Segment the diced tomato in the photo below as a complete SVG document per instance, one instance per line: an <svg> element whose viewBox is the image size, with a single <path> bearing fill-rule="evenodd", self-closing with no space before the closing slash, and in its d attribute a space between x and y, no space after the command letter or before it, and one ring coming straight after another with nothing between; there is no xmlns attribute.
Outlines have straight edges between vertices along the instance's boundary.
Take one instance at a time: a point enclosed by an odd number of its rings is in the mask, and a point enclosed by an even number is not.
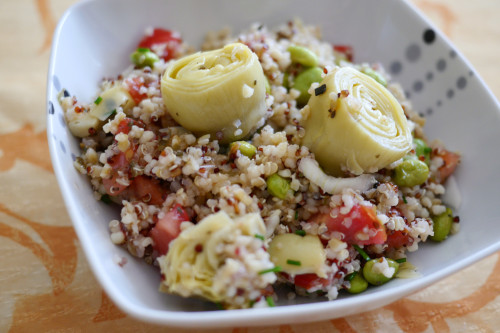
<svg viewBox="0 0 500 333"><path fill-rule="evenodd" d="M310 222L321 223L325 223L325 224L330 232L341 232L344 236L344 241L350 244L364 245L379 244L383 244L387 238L385 227L377 217L376 214L375 207L356 204L352 208L347 214L341 214L338 208L336 208L329 213L331 214L317 214L310 219Z"/></svg>
<svg viewBox="0 0 500 333"><path fill-rule="evenodd" d="M440 179L441 183L444 183L446 180L455 170L460 161L460 155L456 153L448 151L444 149L440 149L437 154L437 156L441 157L443 159L444 163L438 170L439 171Z"/></svg>
<svg viewBox="0 0 500 333"><path fill-rule="evenodd" d="M131 188L136 198L144 201L149 204L157 205L161 205L164 200L163 196L165 191L161 186L157 180L150 177L141 175L134 178Z"/></svg>
<svg viewBox="0 0 500 333"><path fill-rule="evenodd" d="M118 176L119 178L118 174L114 174L111 178L107 179L103 179L103 185L107 194L113 196L119 195L121 193L125 190L128 186L121 184L117 182Z"/></svg>
<svg viewBox="0 0 500 333"><path fill-rule="evenodd" d="M181 232L180 228L180 224L184 221L190 221L189 216L181 205L176 204L160 219L158 221L155 226L151 229L150 234L154 242L153 248L157 251L159 255L163 255L167 253L169 246L170 242L178 236Z"/></svg>
<svg viewBox="0 0 500 333"><path fill-rule="evenodd" d="M138 104L144 99L147 97L147 94L143 93L140 92L141 88L145 86L144 78L140 77L134 77L129 79L125 80L125 82L128 88L128 91L135 103Z"/></svg>
<svg viewBox="0 0 500 333"><path fill-rule="evenodd" d="M119 152L121 153L115 155L108 159L108 163L112 169L112 177L107 179L103 179L103 184L108 195L115 196L119 194L125 190L129 186L118 183L117 180L119 177L118 170L125 174L128 173L129 167L129 162L124 152Z"/></svg>
<svg viewBox="0 0 500 333"><path fill-rule="evenodd" d="M156 52L158 48L162 48L162 52L158 56L162 58L166 61L170 60L176 56L177 50L182 41L178 33L168 30L159 28L155 28L152 34L143 38L139 43L138 47L143 48L148 48Z"/></svg>
<svg viewBox="0 0 500 333"><path fill-rule="evenodd" d="M321 278L317 275L313 273L307 273L309 274L304 274L296 275L294 278L294 284L307 290L308 290L314 287L325 287L329 284L329 280L325 279L326 278Z"/></svg>
<svg viewBox="0 0 500 333"><path fill-rule="evenodd" d="M413 239L408 233L403 230L391 230L387 232L387 239L386 244L387 244L389 248L393 248L398 249L404 246L408 246L412 244L414 240Z"/></svg>
<svg viewBox="0 0 500 333"><path fill-rule="evenodd" d="M122 119L118 125L118 129L116 134L121 133L129 134L127 133L129 133L133 125L133 120L129 118L124 118L123 121Z"/></svg>
<svg viewBox="0 0 500 333"><path fill-rule="evenodd" d="M344 55L349 62L353 62L354 53L353 50L352 46L346 45L334 45L333 47L334 51L340 53Z"/></svg>

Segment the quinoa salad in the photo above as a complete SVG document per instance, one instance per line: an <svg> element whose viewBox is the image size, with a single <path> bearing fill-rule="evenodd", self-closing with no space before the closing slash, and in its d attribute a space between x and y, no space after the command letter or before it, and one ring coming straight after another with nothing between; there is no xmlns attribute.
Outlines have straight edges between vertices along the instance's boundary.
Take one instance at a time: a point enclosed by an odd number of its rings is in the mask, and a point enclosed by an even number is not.
<svg viewBox="0 0 500 333"><path fill-rule="evenodd" d="M458 231L459 219L442 200L446 190L444 184L460 163L460 155L445 148L441 141L428 141L423 130L425 119L415 112L403 92L378 63L355 63L352 47L323 41L318 27L306 25L299 21L291 21L276 28L255 24L238 35L232 35L228 29L208 34L199 52L183 41L180 32L158 28L149 28L130 56L131 64L117 77L103 79L93 101L82 102L65 90L58 94L69 130L79 139L82 153L74 162L75 168L89 178L96 200L121 207L120 215L109 222L110 240L157 268L161 278L160 291L187 297L195 297L210 301L225 309L272 307L278 300L276 290L285 288L287 297L325 297L333 301L341 293L357 294L393 279L416 276L416 268L406 261L407 254L417 250L424 241L441 242Z"/></svg>

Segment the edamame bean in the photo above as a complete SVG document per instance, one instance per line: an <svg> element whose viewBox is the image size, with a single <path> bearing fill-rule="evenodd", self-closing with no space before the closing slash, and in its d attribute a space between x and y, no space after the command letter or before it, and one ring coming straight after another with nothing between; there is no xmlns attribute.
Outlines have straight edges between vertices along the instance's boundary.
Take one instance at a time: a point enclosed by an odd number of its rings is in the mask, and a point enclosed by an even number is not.
<svg viewBox="0 0 500 333"><path fill-rule="evenodd" d="M430 161L430 154L432 150L422 139L415 138L413 141L415 146L415 153L420 159L420 156L424 156L424 160L427 165L429 165Z"/></svg>
<svg viewBox="0 0 500 333"><path fill-rule="evenodd" d="M239 150L241 154L250 158L251 158L256 154L257 148L253 145L245 141L237 141L230 144L230 152L235 154L237 150Z"/></svg>
<svg viewBox="0 0 500 333"><path fill-rule="evenodd" d="M395 261L391 259L387 258L376 258L378 259L373 259L367 262L363 268L363 276L367 282L373 285L381 285L391 280L395 276L399 269L399 264ZM392 276L388 277L381 272L377 270L375 264L381 264L385 259L389 267L394 268L394 272Z"/></svg>
<svg viewBox="0 0 500 333"><path fill-rule="evenodd" d="M321 68L317 67L313 67L305 70L296 77L293 84L293 88L299 91L301 95L297 98L297 102L300 106L307 104L310 97L308 91L312 83L316 82L320 82L322 79L321 75L323 72Z"/></svg>
<svg viewBox="0 0 500 333"><path fill-rule="evenodd" d="M159 61L159 57L153 52L151 51L147 48L138 48L135 52L131 54L131 61L137 66L141 68L144 67L148 66L152 68L154 67L154 63L158 61Z"/></svg>
<svg viewBox="0 0 500 333"><path fill-rule="evenodd" d="M290 55L292 62L299 63L304 66L309 67L316 67L318 64L318 58L316 54L307 48L300 46L294 45L290 45L287 50L290 54Z"/></svg>
<svg viewBox="0 0 500 333"><path fill-rule="evenodd" d="M276 173L268 177L266 181L267 187L268 192L272 195L281 199L285 199L289 190L290 190L290 181L280 176Z"/></svg>
<svg viewBox="0 0 500 333"><path fill-rule="evenodd" d="M399 186L413 187L414 186L423 184L427 180L429 173L429 169L426 163L415 158L409 158L400 163L394 170L394 182Z"/></svg>
<svg viewBox="0 0 500 333"><path fill-rule="evenodd" d="M429 238L434 241L440 242L447 238L447 237L450 232L453 221L452 209L447 208L445 212L432 218L433 222L433 227L434 235Z"/></svg>
<svg viewBox="0 0 500 333"><path fill-rule="evenodd" d="M361 69L361 72L369 76L375 80L379 83L384 86L387 86L387 82L385 78L378 72L369 67Z"/></svg>
<svg viewBox="0 0 500 333"><path fill-rule="evenodd" d="M357 294L362 292L366 290L368 286L368 282L364 279L361 273L362 272L357 272L353 278L349 281L350 283L350 287L346 289L349 293L353 294Z"/></svg>

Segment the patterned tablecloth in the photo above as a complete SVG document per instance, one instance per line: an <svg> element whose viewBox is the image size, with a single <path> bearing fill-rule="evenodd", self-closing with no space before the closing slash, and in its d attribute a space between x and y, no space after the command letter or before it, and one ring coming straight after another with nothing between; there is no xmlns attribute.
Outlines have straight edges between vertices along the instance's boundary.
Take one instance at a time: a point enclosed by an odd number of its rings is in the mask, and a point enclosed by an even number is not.
<svg viewBox="0 0 500 333"><path fill-rule="evenodd" d="M64 206L51 165L45 131L45 99L46 77L52 36L57 20L75 0L1 0L0 5L0 120L0 332L159 332L165 329L134 320L119 310L100 288L89 268ZM231 332L433 332L500 332L500 259L497 253L417 293L377 310L349 317L309 324L254 328L237 328L212 331ZM500 98L500 1L484 0L412 0L450 38L472 63L496 96ZM185 332L181 329L168 329L169 332Z"/></svg>

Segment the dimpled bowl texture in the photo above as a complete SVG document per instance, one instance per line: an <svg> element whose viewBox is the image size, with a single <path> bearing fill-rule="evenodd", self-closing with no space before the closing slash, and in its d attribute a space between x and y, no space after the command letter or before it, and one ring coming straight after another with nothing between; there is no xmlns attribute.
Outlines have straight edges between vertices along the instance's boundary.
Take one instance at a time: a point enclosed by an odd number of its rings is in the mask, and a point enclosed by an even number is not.
<svg viewBox="0 0 500 333"><path fill-rule="evenodd" d="M496 143L500 142L500 119L499 104L471 66L443 35L438 31L409 4L398 0L316 1L276 0L272 1L120 0L91 0L79 3L68 10L62 18L55 33L48 77L47 104L48 136L53 164L65 202L88 261L96 277L115 304L131 316L148 322L181 327L219 327L264 325L304 322L336 318L377 308L418 290L463 268L500 249L500 230L496 211L499 183L496 171L498 160ZM461 194L461 205L455 212L460 218L461 231L441 244L424 243L418 251L409 254L409 261L417 267L421 277L410 279L396 279L387 284L354 296L342 296L330 302L325 298L307 299L299 297L290 301L283 295L275 308L222 311L207 302L196 299L186 299L158 292L160 275L157 269L128 254L126 250L112 244L109 238L108 222L120 215L118 209L95 200L88 180L74 169L73 161L79 154L78 142L67 129L56 95L64 88L84 102L94 98L101 78L117 76L129 63L129 56L147 27L160 27L177 30L189 44L199 47L206 32L230 27L235 34L257 21L271 28L298 17L306 24L320 25L325 40L333 43L350 45L354 48L355 62L381 62L395 80L401 83L418 112L427 117L426 131L430 139L440 138L448 148L463 153L463 160L456 173L450 191ZM116 263L123 256L128 262L122 267Z"/></svg>

